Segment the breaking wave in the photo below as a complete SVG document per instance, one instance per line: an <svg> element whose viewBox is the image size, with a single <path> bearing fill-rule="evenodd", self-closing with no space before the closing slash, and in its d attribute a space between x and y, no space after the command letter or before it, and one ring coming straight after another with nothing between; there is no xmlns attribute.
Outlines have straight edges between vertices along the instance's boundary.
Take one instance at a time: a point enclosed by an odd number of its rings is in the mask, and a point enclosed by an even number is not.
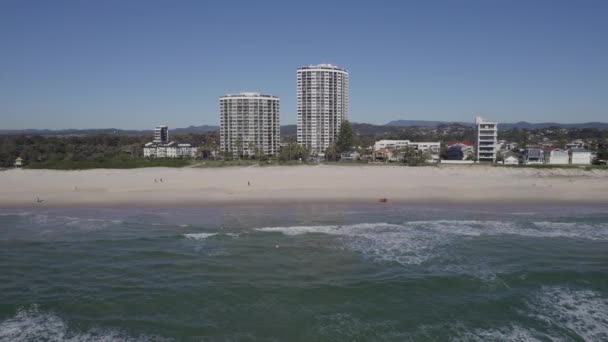
<svg viewBox="0 0 608 342"><path fill-rule="evenodd" d="M198 240L202 240L207 238L213 236L217 235L217 233L190 233L186 234L183 234L183 236L187 239Z"/></svg>
<svg viewBox="0 0 608 342"><path fill-rule="evenodd" d="M26 309L19 309L15 316L0 322L0 341L12 342L31 341L59 342L110 341L142 342L145 341L169 341L158 337L142 336L135 337L117 329L101 328L92 328L83 332L73 331L62 318L55 314L41 311L36 305Z"/></svg>
<svg viewBox="0 0 608 342"><path fill-rule="evenodd" d="M524 342L562 341L561 339L542 333L530 328L525 328L515 324L499 328L487 329L476 329L459 333L457 337L451 338L453 342L467 341L490 342L501 342L505 341Z"/></svg>
<svg viewBox="0 0 608 342"><path fill-rule="evenodd" d="M459 238L466 237L471 237L503 235L514 235L543 238L575 238L595 240L608 240L608 224L590 224L547 222L538 222L532 223L524 222L488 221L462 220L438 220L434 221L412 221L401 224L379 223L366 223L346 225L299 226L285 227L267 227L255 229L259 231L280 233L290 236L296 236L306 234L324 234L338 236L344 243L345 247L360 252L377 260L386 261L394 261L404 264L420 264L431 258L439 255L438 248L450 243Z"/></svg>
<svg viewBox="0 0 608 342"><path fill-rule="evenodd" d="M531 306L533 317L545 322L557 330L564 330L569 335L574 334L586 341L608 341L608 298L603 297L597 292L590 290L578 290L560 287L545 287L540 292L532 301Z"/></svg>

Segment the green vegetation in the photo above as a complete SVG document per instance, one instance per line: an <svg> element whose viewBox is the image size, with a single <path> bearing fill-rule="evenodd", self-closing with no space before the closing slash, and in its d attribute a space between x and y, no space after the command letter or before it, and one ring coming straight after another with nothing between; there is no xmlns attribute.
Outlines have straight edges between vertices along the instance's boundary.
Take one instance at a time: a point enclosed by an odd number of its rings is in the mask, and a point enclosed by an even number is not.
<svg viewBox="0 0 608 342"><path fill-rule="evenodd" d="M347 120L341 123L340 130L336 142L328 147L325 152L325 156L327 161L339 161L342 153L349 152L353 150L354 143L353 130L350 123Z"/></svg>
<svg viewBox="0 0 608 342"><path fill-rule="evenodd" d="M345 120L341 125L336 144L336 149L339 154L350 151L353 147L354 142L353 141L353 131L349 121Z"/></svg>
<svg viewBox="0 0 608 342"><path fill-rule="evenodd" d="M417 150L411 147L406 147L399 149L395 152L399 155L399 160L403 163L409 166L419 166L423 165L428 164L428 160L430 159L430 155L425 152Z"/></svg>
<svg viewBox="0 0 608 342"><path fill-rule="evenodd" d="M78 170L102 168L113 169L127 169L145 167L184 167L192 164L193 161L181 159L161 159L129 158L120 157L108 160L100 161L75 161L67 160L57 161L35 162L27 165L26 167L32 169L47 169L70 170Z"/></svg>
<svg viewBox="0 0 608 342"><path fill-rule="evenodd" d="M283 162L296 161L300 161L300 160L304 161L308 160L309 154L308 150L304 147L298 144L295 138L291 137L287 140L287 144L281 149L279 156L279 161Z"/></svg>
<svg viewBox="0 0 608 342"><path fill-rule="evenodd" d="M88 136L6 136L0 137L0 167L12 167L17 157L21 157L24 161L25 168L75 169L108 168L129 168L158 166L181 167L192 163L187 160L148 160L143 158L143 145L150 141L150 136L145 136L100 134ZM201 146L201 156L210 155L217 145L218 134L214 132L209 134L197 135L173 136L178 141L187 141Z"/></svg>

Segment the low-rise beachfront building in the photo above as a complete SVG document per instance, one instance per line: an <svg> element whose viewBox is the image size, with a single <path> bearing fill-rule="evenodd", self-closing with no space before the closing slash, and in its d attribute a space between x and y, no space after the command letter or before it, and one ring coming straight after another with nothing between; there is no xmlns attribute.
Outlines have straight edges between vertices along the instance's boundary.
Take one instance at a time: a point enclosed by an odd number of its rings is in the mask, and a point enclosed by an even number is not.
<svg viewBox="0 0 608 342"><path fill-rule="evenodd" d="M474 148L472 143L466 142L447 142L447 160L466 160L471 159L474 153Z"/></svg>
<svg viewBox="0 0 608 342"><path fill-rule="evenodd" d="M374 151L378 151L381 149L389 148L392 149L404 148L409 146L411 141L407 140L380 140L375 142L374 147Z"/></svg>
<svg viewBox="0 0 608 342"><path fill-rule="evenodd" d="M591 151L585 149L579 148L573 148L569 150L570 158L570 163L573 164L582 165L586 165L591 164L592 156L592 155Z"/></svg>
<svg viewBox="0 0 608 342"><path fill-rule="evenodd" d="M544 159L544 152L542 149L538 148L528 148L524 150L523 159L523 164L529 165L532 164L543 164L545 160Z"/></svg>
<svg viewBox="0 0 608 342"><path fill-rule="evenodd" d="M356 161L360 159L361 155L359 152L355 151L351 151L349 152L345 152L341 153L340 158L341 161Z"/></svg>
<svg viewBox="0 0 608 342"><path fill-rule="evenodd" d="M155 128L154 141L145 144L143 150L143 154L145 158L196 158L199 149L189 143L177 143L173 141L168 141L169 133L167 126L160 126Z"/></svg>
<svg viewBox="0 0 608 342"><path fill-rule="evenodd" d="M426 162L435 162L439 161L440 157L440 146L441 146L440 142L410 142L410 147L414 148L417 151L421 151L428 154L429 158Z"/></svg>
<svg viewBox="0 0 608 342"><path fill-rule="evenodd" d="M569 164L569 154L567 150L563 150L558 148L551 147L547 147L543 149L543 154L545 163L550 164Z"/></svg>
<svg viewBox="0 0 608 342"><path fill-rule="evenodd" d="M435 161L439 161L440 142L412 142L408 140L378 140L374 145L374 152L382 152L378 154L388 154L384 151L388 150L392 152L398 151L400 149L408 148L412 148L417 151L421 151L429 154L429 162ZM386 158L390 161L397 161L397 156L392 156L396 153L391 153L391 158Z"/></svg>
<svg viewBox="0 0 608 342"><path fill-rule="evenodd" d="M18 157L15 159L14 166L15 167L19 168L23 166L23 159L20 157Z"/></svg>

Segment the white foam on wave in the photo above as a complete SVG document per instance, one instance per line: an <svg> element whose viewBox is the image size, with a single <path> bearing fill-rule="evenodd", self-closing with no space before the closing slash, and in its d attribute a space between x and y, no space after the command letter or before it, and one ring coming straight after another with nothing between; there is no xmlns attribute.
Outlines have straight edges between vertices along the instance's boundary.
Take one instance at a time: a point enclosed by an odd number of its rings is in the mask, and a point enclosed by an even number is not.
<svg viewBox="0 0 608 342"><path fill-rule="evenodd" d="M290 236L315 233L327 234L338 236L346 248L360 252L366 256L379 261L395 261L402 264L420 264L434 255L433 251L445 238L433 232L417 229L416 227L384 223L360 223L362 224L344 225L312 226L280 227L269 227L256 229L263 232L279 232Z"/></svg>
<svg viewBox="0 0 608 342"><path fill-rule="evenodd" d="M543 238L561 237L591 239L595 240L604 239L608 240L608 224L598 224L594 225L574 223L529 223L513 221L442 220L431 221L411 221L401 224L379 223L364 223L348 225L337 225L270 227L258 228L257 231L281 233L290 236L297 236L307 234L324 234L338 236L346 248L358 251L377 260L384 261L394 261L404 264L420 264L433 257L440 255L440 248L462 237L471 237L505 235L514 235Z"/></svg>
<svg viewBox="0 0 608 342"><path fill-rule="evenodd" d="M566 330L571 334L575 334L585 341L608 341L608 298L602 296L597 292L590 290L579 290L561 287L544 287L539 293L531 302L532 316L545 322L551 325L558 330Z"/></svg>
<svg viewBox="0 0 608 342"><path fill-rule="evenodd" d="M116 225L123 224L123 220L94 218L84 218L68 216L61 216L42 214L36 214L28 217L30 224L37 226L43 226L46 228L53 227L57 229L65 228L66 227L89 231L104 229Z"/></svg>
<svg viewBox="0 0 608 342"><path fill-rule="evenodd" d="M133 337L117 329L99 328L92 328L83 332L72 331L64 320L56 314L42 311L35 305L27 309L19 309L15 316L0 322L0 341L12 342L31 341L61 342L108 341L124 341L128 342L145 341L168 341L157 337L143 336Z"/></svg>
<svg viewBox="0 0 608 342"><path fill-rule="evenodd" d="M31 215L31 213L27 212L3 212L5 213L0 213L0 217L8 216L12 216L23 217Z"/></svg>
<svg viewBox="0 0 608 342"><path fill-rule="evenodd" d="M318 233L334 235L348 235L352 233L356 233L358 231L364 232L366 230L371 229L392 228L402 227L401 225L397 225L385 223L359 223L361 224L345 225L337 225L315 226L302 226L280 227L271 227L257 228L256 231L269 232L279 232L288 235L298 235L314 233Z"/></svg>
<svg viewBox="0 0 608 342"><path fill-rule="evenodd" d="M217 235L217 233L190 233L186 234L183 234L183 236L187 239L198 240L202 240L207 238L213 236Z"/></svg>
<svg viewBox="0 0 608 342"><path fill-rule="evenodd" d="M543 221L533 223L544 236L553 237L579 238L593 240L608 240L608 223L593 224L570 222L553 222Z"/></svg>
<svg viewBox="0 0 608 342"><path fill-rule="evenodd" d="M498 328L484 329L475 329L458 333L457 336L450 340L456 342L465 341L496 342L510 341L521 342L531 342L552 341L556 342L561 340L553 336L549 336L530 328L525 328L514 324L512 325Z"/></svg>

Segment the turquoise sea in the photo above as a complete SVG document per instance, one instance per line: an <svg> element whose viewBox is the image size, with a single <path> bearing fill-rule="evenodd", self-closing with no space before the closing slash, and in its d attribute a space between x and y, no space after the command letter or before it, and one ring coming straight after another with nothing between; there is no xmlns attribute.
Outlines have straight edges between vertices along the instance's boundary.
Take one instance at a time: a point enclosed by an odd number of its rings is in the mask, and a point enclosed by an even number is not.
<svg viewBox="0 0 608 342"><path fill-rule="evenodd" d="M410 206L387 205L324 205L238 206L199 208L55 209L0 209L0 341L432 341L608 341L608 207Z"/></svg>

